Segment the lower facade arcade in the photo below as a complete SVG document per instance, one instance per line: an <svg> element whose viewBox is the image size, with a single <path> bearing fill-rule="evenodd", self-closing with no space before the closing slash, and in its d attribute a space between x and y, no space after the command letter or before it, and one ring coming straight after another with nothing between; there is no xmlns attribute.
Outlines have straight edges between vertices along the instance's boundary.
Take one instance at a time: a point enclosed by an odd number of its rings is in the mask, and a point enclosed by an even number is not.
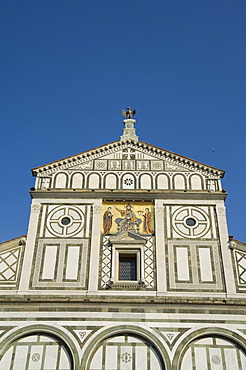
<svg viewBox="0 0 246 370"><path fill-rule="evenodd" d="M171 307L148 305L129 306L113 305L107 306L102 302L89 307L77 303L75 308L72 304L64 309L61 304L52 309L47 304L28 307L28 302L10 314L11 308L1 310L0 335L0 370L27 370L31 369L48 370L176 370L229 370L246 370L246 328L244 312L235 307L225 310L221 310L217 307L210 308L205 306L199 310L194 306L187 307L183 311L181 306Z"/></svg>

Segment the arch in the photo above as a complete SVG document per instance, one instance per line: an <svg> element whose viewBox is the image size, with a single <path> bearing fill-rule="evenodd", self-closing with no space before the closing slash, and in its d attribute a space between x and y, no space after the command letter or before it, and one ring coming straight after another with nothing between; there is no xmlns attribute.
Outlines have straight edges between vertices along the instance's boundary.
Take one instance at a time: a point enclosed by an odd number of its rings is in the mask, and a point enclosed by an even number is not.
<svg viewBox="0 0 246 370"><path fill-rule="evenodd" d="M215 338L226 341L235 346L235 348L243 352L244 356L246 355L246 342L242 336L236 332L230 331L230 330L218 327L214 327L212 328L204 328L198 329L193 331L184 338L182 340L175 352L173 362L173 368L180 370L188 370L188 366L184 367L183 368L182 363L186 354L190 347L190 345L194 346L195 343L201 340L208 338ZM237 370L237 368L234 369ZM246 359L245 362L246 364Z"/></svg>
<svg viewBox="0 0 246 370"><path fill-rule="evenodd" d="M153 188L152 182L152 178L151 175L147 174L143 174L142 176L141 174L139 181L139 185L140 189L148 189L148 190Z"/></svg>
<svg viewBox="0 0 246 370"><path fill-rule="evenodd" d="M88 188L93 189L99 189L101 184L101 179L99 175L100 174L94 173L93 173L88 176Z"/></svg>
<svg viewBox="0 0 246 370"><path fill-rule="evenodd" d="M68 177L66 173L58 173L55 177L54 184L56 185L53 187L58 188L66 188L68 184Z"/></svg>
<svg viewBox="0 0 246 370"><path fill-rule="evenodd" d="M118 187L118 178L115 174L111 173L110 173L105 176L105 178L104 185L106 189L117 189Z"/></svg>
<svg viewBox="0 0 246 370"><path fill-rule="evenodd" d="M173 188L176 190L185 190L187 188L187 184L185 176L181 174L175 174L173 177Z"/></svg>
<svg viewBox="0 0 246 370"><path fill-rule="evenodd" d="M82 189L84 184L84 177L82 173L78 172L77 172L73 174L71 178L71 188L80 189Z"/></svg>
<svg viewBox="0 0 246 370"><path fill-rule="evenodd" d="M79 358L77 349L74 343L68 335L62 330L58 328L47 325L33 325L29 326L11 330L11 333L7 333L5 337L2 338L0 345L0 366L4 357L8 350L11 350L11 347L21 341L23 346L23 342L26 338L30 339L28 344L32 343L30 340L31 337L39 336L43 337L48 341L53 341L53 347L55 342L57 342L57 346L61 346L60 351L63 352L61 356L60 361L61 361L67 357L67 367L64 367L64 369L74 370L79 368ZM40 358L36 357L33 361L37 361L41 360L41 353ZM22 360L23 363L23 357Z"/></svg>
<svg viewBox="0 0 246 370"><path fill-rule="evenodd" d="M198 174L194 174L190 175L189 181L190 189L193 190L203 190L204 186L203 185L203 180L202 176L201 176Z"/></svg>
<svg viewBox="0 0 246 370"><path fill-rule="evenodd" d="M90 365L94 355L99 348L103 343L105 341L111 338L122 336L126 335L136 337L148 344L158 357L160 364L160 370L170 369L170 361L167 353L163 345L157 336L152 333L144 328L131 325L122 325L120 326L107 328L102 330L100 333L96 333L93 338L90 342L85 350L82 361L81 366L81 370L90 370Z"/></svg>
<svg viewBox="0 0 246 370"><path fill-rule="evenodd" d="M162 190L160 189L166 190L170 189L170 180L168 175L164 174L161 174L157 175L157 181L156 179L157 185L157 189L158 189Z"/></svg>
<svg viewBox="0 0 246 370"><path fill-rule="evenodd" d="M136 187L136 179L134 175L130 173L126 173L122 176L122 180L121 183L122 189L135 189Z"/></svg>

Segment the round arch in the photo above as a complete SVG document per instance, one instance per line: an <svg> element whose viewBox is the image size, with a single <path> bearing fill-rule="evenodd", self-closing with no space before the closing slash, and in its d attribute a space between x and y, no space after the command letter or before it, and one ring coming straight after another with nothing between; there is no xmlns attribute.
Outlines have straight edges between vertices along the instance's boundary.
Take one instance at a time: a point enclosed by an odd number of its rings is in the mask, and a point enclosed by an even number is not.
<svg viewBox="0 0 246 370"><path fill-rule="evenodd" d="M211 328L203 328L193 331L188 335L184 338L177 348L174 355L172 367L178 370L182 370L182 362L186 353L188 350L191 343L207 338L216 338L224 340L229 342L237 347L246 355L246 342L244 338L239 334L230 330L219 327L215 327Z"/></svg>
<svg viewBox="0 0 246 370"><path fill-rule="evenodd" d="M157 357L160 363L160 370L171 369L170 365L170 361L167 353L163 345L160 341L158 337L151 332L141 327L130 325L120 325L122 326L112 327L103 330L99 333L94 336L94 337L88 345L84 353L81 365L81 370L89 370L93 357L98 349L103 343L107 339L123 336L128 336L138 338L148 344Z"/></svg>
<svg viewBox="0 0 246 370"><path fill-rule="evenodd" d="M79 369L79 358L77 350L75 345L69 336L63 331L58 328L52 326L46 325L33 325L29 326L23 327L17 329L11 330L11 333L7 333L5 338L1 340L0 347L0 365L4 355L8 350L14 343L20 340L28 337L40 335L48 337L56 341L63 346L68 356L70 363L71 370Z"/></svg>

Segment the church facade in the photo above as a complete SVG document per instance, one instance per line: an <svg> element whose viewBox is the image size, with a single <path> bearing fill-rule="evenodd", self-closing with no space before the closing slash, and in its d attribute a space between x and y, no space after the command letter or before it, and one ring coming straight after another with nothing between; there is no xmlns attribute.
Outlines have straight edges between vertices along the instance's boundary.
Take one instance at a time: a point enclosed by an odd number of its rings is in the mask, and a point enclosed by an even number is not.
<svg viewBox="0 0 246 370"><path fill-rule="evenodd" d="M89 370L220 370L246 370L246 323L245 319L246 269L246 244L229 237L227 227L225 203L226 194L221 185L224 171L140 141L135 133L135 122L129 110L124 123L123 134L118 141L32 169L37 182L30 192L32 201L27 235L0 244L0 369Z"/></svg>

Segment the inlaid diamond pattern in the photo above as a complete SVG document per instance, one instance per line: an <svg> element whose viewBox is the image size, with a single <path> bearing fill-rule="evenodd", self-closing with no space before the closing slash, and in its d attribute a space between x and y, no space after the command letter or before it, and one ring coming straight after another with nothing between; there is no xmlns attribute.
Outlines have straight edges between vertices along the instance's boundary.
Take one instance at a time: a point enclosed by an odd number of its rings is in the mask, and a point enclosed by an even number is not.
<svg viewBox="0 0 246 370"><path fill-rule="evenodd" d="M246 284L246 255L245 253L241 253L238 251L235 252L235 253L237 264L238 276L239 280L239 284Z"/></svg>
<svg viewBox="0 0 246 370"><path fill-rule="evenodd" d="M153 236L147 237L146 235L147 242L145 245L144 256L145 284L146 288L154 288L155 285L154 280L154 253ZM102 256L101 283L101 287L105 287L110 280L111 276L111 259L112 253L111 246L109 242L109 236L104 236L103 239Z"/></svg>
<svg viewBox="0 0 246 370"><path fill-rule="evenodd" d="M101 287L105 287L107 283L108 283L110 279L111 263L111 247L108 241L109 237L110 236L104 236L103 240L102 257L102 270Z"/></svg>
<svg viewBox="0 0 246 370"><path fill-rule="evenodd" d="M147 288L154 288L154 254L153 241L153 237L145 237L147 238L147 242L145 245L144 261L145 275L145 283Z"/></svg>
<svg viewBox="0 0 246 370"><path fill-rule="evenodd" d="M16 281L16 278L18 261L20 254L20 247L16 248L6 252L0 253L0 281L5 281L12 282Z"/></svg>

